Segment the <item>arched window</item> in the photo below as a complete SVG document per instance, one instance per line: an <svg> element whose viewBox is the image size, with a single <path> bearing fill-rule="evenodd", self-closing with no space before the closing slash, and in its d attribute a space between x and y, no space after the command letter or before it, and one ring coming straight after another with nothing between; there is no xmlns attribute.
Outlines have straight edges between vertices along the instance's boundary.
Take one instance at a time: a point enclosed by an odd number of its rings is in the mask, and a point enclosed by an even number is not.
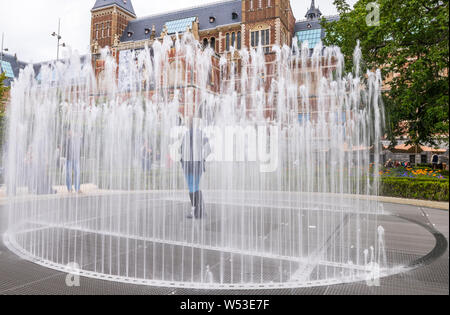
<svg viewBox="0 0 450 315"><path fill-rule="evenodd" d="M205 37L203 40L203 48L207 48L209 44L208 41L207 37L206 39Z"/></svg>
<svg viewBox="0 0 450 315"><path fill-rule="evenodd" d="M215 37L212 37L210 40L210 45L213 50L216 51L216 41Z"/></svg>
<svg viewBox="0 0 450 315"><path fill-rule="evenodd" d="M232 38L231 45L233 47L237 47L235 46L236 40L236 34L234 31L232 34Z"/></svg>
<svg viewBox="0 0 450 315"><path fill-rule="evenodd" d="M226 46L225 44L226 48L226 51L229 51L230 47L230 35L228 32L226 35Z"/></svg>
<svg viewBox="0 0 450 315"><path fill-rule="evenodd" d="M242 45L241 44L241 33L240 30L237 34L237 49L240 50Z"/></svg>

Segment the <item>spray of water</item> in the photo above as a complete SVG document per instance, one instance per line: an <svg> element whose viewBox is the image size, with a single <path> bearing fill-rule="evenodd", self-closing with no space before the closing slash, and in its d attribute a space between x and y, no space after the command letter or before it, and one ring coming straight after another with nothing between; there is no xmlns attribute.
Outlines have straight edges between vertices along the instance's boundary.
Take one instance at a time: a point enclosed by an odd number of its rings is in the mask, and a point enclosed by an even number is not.
<svg viewBox="0 0 450 315"><path fill-rule="evenodd" d="M190 33L179 37L167 37L140 51L121 51L118 66L107 50L103 50L104 70L96 77L89 60L83 64L75 53L66 62L57 62L42 68L38 82L32 67L27 67L13 85L8 116L9 122L6 163L6 183L10 198L8 243L26 258L62 270L71 262L80 266L83 275L118 281L167 286L219 288L259 288L292 287L366 279L367 265L376 262L386 269L383 242L378 239L382 233L377 224L378 204L366 197L378 194L379 142L382 130L383 110L380 100L381 78L379 71L359 75L360 49L355 50L355 73L344 74L344 57L338 48L317 46L311 54L308 46L274 47L271 54L265 55L262 48L230 52L219 59L211 49L203 49ZM192 210L186 177L180 158L186 133L189 129L197 129L210 148L203 171L198 174L205 209L202 218L191 218Z"/></svg>

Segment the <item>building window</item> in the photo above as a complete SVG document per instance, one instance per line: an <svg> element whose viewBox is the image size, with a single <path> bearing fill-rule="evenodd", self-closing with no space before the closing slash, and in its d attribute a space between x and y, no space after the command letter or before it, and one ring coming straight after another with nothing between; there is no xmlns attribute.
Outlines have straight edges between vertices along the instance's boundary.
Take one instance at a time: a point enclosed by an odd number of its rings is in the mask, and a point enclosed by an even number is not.
<svg viewBox="0 0 450 315"><path fill-rule="evenodd" d="M427 164L428 162L428 160L427 155L421 155L421 163L423 164Z"/></svg>
<svg viewBox="0 0 450 315"><path fill-rule="evenodd" d="M5 74L7 78L11 78L11 79L15 77L14 74L12 67L10 62L5 61L1 61L0 66L0 74L3 71Z"/></svg>
<svg viewBox="0 0 450 315"><path fill-rule="evenodd" d="M415 165L416 163L416 155L410 155L410 163L411 165Z"/></svg>
<svg viewBox="0 0 450 315"><path fill-rule="evenodd" d="M253 10L253 0L250 0L250 10Z"/></svg>
<svg viewBox="0 0 450 315"><path fill-rule="evenodd" d="M270 32L269 28L264 30L258 31L252 31L251 34L251 45L253 48L258 47L260 43L265 53L269 53L270 51L270 44L271 46L270 39Z"/></svg>
<svg viewBox="0 0 450 315"><path fill-rule="evenodd" d="M310 50L311 49L312 49L321 41L322 35L322 29L317 29L313 30L309 30L297 32L296 34L299 44L308 42Z"/></svg>
<svg viewBox="0 0 450 315"><path fill-rule="evenodd" d="M234 20L238 19L239 16L238 13L234 12L232 14L232 19Z"/></svg>
<svg viewBox="0 0 450 315"><path fill-rule="evenodd" d="M302 124L306 124L306 123L311 121L311 117L310 113L301 113L298 115L299 119L299 123Z"/></svg>
<svg viewBox="0 0 450 315"><path fill-rule="evenodd" d="M216 41L215 37L212 37L210 40L210 46L215 52L216 50Z"/></svg>
<svg viewBox="0 0 450 315"><path fill-rule="evenodd" d="M232 38L231 45L233 47L237 47L235 46L236 40L236 34L234 31L232 34Z"/></svg>
<svg viewBox="0 0 450 315"><path fill-rule="evenodd" d="M257 46L259 42L259 31L254 31L256 32L251 32L251 47L257 47Z"/></svg>
<svg viewBox="0 0 450 315"><path fill-rule="evenodd" d="M106 22L106 36L109 37L110 37L110 22Z"/></svg>
<svg viewBox="0 0 450 315"><path fill-rule="evenodd" d="M229 51L230 47L230 35L228 32L226 35L226 46L225 44L226 48L226 51Z"/></svg>
<svg viewBox="0 0 450 315"><path fill-rule="evenodd" d="M237 34L237 49L240 50L241 50L241 34L240 30Z"/></svg>

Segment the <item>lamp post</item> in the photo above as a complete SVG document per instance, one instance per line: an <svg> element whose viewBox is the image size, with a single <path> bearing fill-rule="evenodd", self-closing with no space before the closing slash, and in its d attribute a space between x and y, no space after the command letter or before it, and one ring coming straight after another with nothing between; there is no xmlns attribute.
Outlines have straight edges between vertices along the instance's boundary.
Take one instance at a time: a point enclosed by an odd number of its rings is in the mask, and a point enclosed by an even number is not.
<svg viewBox="0 0 450 315"><path fill-rule="evenodd" d="M3 60L3 54L5 50L7 53L8 49L9 48L4 48L4 33L2 33L1 49L0 54L0 64ZM0 73L1 71L1 64L0 66Z"/></svg>
<svg viewBox="0 0 450 315"><path fill-rule="evenodd" d="M61 19L59 19L58 24L58 33L54 32L51 34L52 36L57 38L57 60L59 60L59 51L60 47L66 47L65 43L60 44L60 42L62 38L60 32L60 25Z"/></svg>

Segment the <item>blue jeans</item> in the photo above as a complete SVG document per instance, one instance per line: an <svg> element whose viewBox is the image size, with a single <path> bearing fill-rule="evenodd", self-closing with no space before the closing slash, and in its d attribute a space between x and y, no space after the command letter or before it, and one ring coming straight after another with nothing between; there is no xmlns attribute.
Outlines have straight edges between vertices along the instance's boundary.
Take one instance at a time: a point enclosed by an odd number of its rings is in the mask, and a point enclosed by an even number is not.
<svg viewBox="0 0 450 315"><path fill-rule="evenodd" d="M195 193L199 191L200 191L200 186L201 178L203 174L203 166L201 162L182 162L182 165L189 190L190 193Z"/></svg>
<svg viewBox="0 0 450 315"><path fill-rule="evenodd" d="M145 172L150 172L152 167L152 160L142 159L142 170Z"/></svg>
<svg viewBox="0 0 450 315"><path fill-rule="evenodd" d="M80 190L80 166L79 161L75 161L67 160L66 165L66 184L68 191L72 191L72 172L74 176L74 181L75 191L79 192Z"/></svg>

